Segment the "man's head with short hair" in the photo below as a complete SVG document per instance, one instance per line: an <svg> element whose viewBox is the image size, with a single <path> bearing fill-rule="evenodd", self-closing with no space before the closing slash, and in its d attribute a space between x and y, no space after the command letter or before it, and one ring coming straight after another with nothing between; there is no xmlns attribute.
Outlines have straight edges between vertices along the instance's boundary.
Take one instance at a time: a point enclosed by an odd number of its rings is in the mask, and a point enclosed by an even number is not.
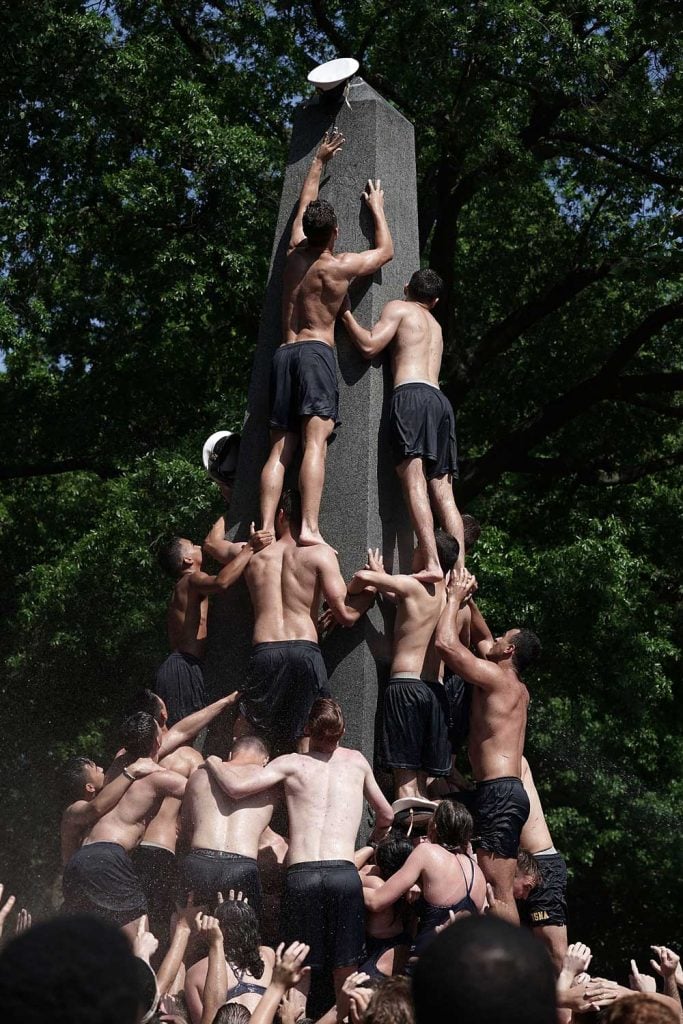
<svg viewBox="0 0 683 1024"><path fill-rule="evenodd" d="M341 706L334 698L320 697L314 703L310 711L306 729L306 733L316 744L326 746L336 746L344 734L345 725Z"/></svg>
<svg viewBox="0 0 683 1024"><path fill-rule="evenodd" d="M473 831L473 821L470 813L464 805L455 799L451 798L446 798L439 804L430 821L428 834L431 841L451 850L465 850L472 837Z"/></svg>
<svg viewBox="0 0 683 1024"><path fill-rule="evenodd" d="M426 305L431 309L437 303L443 292L443 281L439 275L429 268L414 272L405 289L406 294L408 298Z"/></svg>
<svg viewBox="0 0 683 1024"><path fill-rule="evenodd" d="M178 536L173 536L159 546L157 553L158 561L163 571L171 577L177 579L188 569L194 565L201 566L202 558L201 547L193 544L191 540Z"/></svg>
<svg viewBox="0 0 683 1024"><path fill-rule="evenodd" d="M61 776L66 798L71 802L84 799L92 799L104 786L104 773L102 768L89 758L84 756L73 756L65 764L62 770Z"/></svg>
<svg viewBox="0 0 683 1024"><path fill-rule="evenodd" d="M259 735L247 735L239 738L234 741L230 752L230 761L236 761L247 764L258 764L265 765L269 759L269 750L264 740Z"/></svg>
<svg viewBox="0 0 683 1024"><path fill-rule="evenodd" d="M437 527L434 532L438 560L444 575L451 571L459 557L460 549L458 540L452 535L441 528Z"/></svg>
<svg viewBox="0 0 683 1024"><path fill-rule="evenodd" d="M487 659L495 662L510 661L516 672L520 674L541 655L541 645L537 635L527 629L512 628L497 638L487 654Z"/></svg>
<svg viewBox="0 0 683 1024"><path fill-rule="evenodd" d="M148 688L142 688L135 693L129 700L126 705L125 712L125 717L127 717L141 711L150 714L162 728L168 720L168 712L164 701L156 694Z"/></svg>
<svg viewBox="0 0 683 1024"><path fill-rule="evenodd" d="M413 992L417 1024L432 1024L451 1020L461 1024L556 1024L555 975L546 947L527 930L491 916L482 916L458 920L434 939L418 962L413 975Z"/></svg>
<svg viewBox="0 0 683 1024"><path fill-rule="evenodd" d="M227 1003L219 1008L213 1020L212 1024L249 1024L251 1017L251 1013L244 1005L237 1003Z"/></svg>
<svg viewBox="0 0 683 1024"><path fill-rule="evenodd" d="M602 1024L679 1024L678 1014L670 1007L646 993L635 993L618 999L603 1010L597 1018Z"/></svg>
<svg viewBox="0 0 683 1024"><path fill-rule="evenodd" d="M287 523L290 529L296 531L300 529L302 521L301 502L301 497L299 491L294 488L287 488L283 490L278 507L278 515L276 519L276 525L283 520Z"/></svg>
<svg viewBox="0 0 683 1024"><path fill-rule="evenodd" d="M481 526L474 516L466 513L462 515L465 553L469 553L471 551L481 535Z"/></svg>
<svg viewBox="0 0 683 1024"><path fill-rule="evenodd" d="M309 203L304 212L302 222L302 229L310 245L314 247L325 247L337 234L337 219L334 209L330 203L320 198Z"/></svg>
<svg viewBox="0 0 683 1024"><path fill-rule="evenodd" d="M363 1024L414 1024L415 1020L414 1009L410 982L408 978L399 976L383 978L373 994L363 1018Z"/></svg>
<svg viewBox="0 0 683 1024"><path fill-rule="evenodd" d="M541 871L537 860L528 850L520 849L518 853L516 871L513 886L513 892L515 900L523 900L528 898L530 894L542 881Z"/></svg>
<svg viewBox="0 0 683 1024"><path fill-rule="evenodd" d="M120 735L121 741L128 754L134 758L153 757L157 755L161 745L161 730L153 716L145 712L136 712L125 719L122 724Z"/></svg>

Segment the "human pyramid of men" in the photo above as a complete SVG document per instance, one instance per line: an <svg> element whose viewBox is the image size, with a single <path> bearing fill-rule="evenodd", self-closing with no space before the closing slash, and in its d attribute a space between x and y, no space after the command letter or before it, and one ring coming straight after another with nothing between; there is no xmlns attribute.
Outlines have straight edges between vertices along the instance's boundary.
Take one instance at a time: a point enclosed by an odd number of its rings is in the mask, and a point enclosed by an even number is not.
<svg viewBox="0 0 683 1024"><path fill-rule="evenodd" d="M222 928L227 975L223 1002L238 1001L253 1011L270 983L276 954L259 940L305 944L307 966L332 976L338 997L350 975L388 976L409 973L440 930L458 916L489 914L530 926L547 945L559 974L566 950L565 864L552 842L524 750L529 694L522 676L541 651L537 636L516 626L494 639L475 602L477 583L464 561L480 533L474 518L460 515L452 494L457 454L453 410L438 386L444 341L433 312L443 284L431 269L415 271L400 298L386 304L376 325L361 327L349 309L348 288L355 278L372 275L394 256L380 182L368 181L363 197L374 219L375 247L361 253L334 253L338 229L333 207L318 197L322 169L340 152L345 139L335 129L324 137L307 175L292 230L283 282L283 340L274 355L271 382L271 451L261 473L261 525L244 544L228 540L222 516L201 546L176 536L160 550L160 563L176 580L167 620L172 652L159 670L155 687L133 697L121 730L121 750L106 772L84 757L70 761L66 776L72 799L62 818L64 909L104 917L135 938L146 919L160 943L159 956L177 950L176 903ZM318 520L328 443L339 425L333 330L339 318L360 354L370 360L389 347L393 376L390 428L396 467L417 539L411 574L390 574L375 549L348 583L343 580L335 550L322 537ZM393 773L393 807L361 752L343 747L344 711L331 694L318 635L321 600L326 601L323 625L350 627L378 600L396 605L390 679L384 695L381 764ZM254 611L252 660L241 691L207 705L202 674L209 598L245 578ZM186 940L175 968L194 1024L204 1020L210 960ZM205 759L191 743L222 713L235 714L231 751ZM355 850L365 799L376 815L370 845ZM467 735L473 784L459 774L455 754ZM284 488L285 474L299 447L302 451L298 491ZM287 805L287 837L270 828L279 801ZM294 997L304 1008L310 976L300 971ZM202 569L203 550L223 565L215 576Z"/></svg>

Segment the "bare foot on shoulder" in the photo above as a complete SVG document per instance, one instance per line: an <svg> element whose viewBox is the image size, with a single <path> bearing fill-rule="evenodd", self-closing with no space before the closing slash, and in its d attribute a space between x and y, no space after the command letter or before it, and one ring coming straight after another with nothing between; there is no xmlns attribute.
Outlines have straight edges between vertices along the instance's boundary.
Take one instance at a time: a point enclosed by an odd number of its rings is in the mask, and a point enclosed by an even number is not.
<svg viewBox="0 0 683 1024"><path fill-rule="evenodd" d="M311 546L319 544L332 547L324 539L318 530L312 531L302 527L297 542L299 546ZM333 549L336 555L338 552L334 549Z"/></svg>
<svg viewBox="0 0 683 1024"><path fill-rule="evenodd" d="M413 574L416 579L422 583L435 583L443 580L443 573L438 565L434 568L427 567L419 572Z"/></svg>

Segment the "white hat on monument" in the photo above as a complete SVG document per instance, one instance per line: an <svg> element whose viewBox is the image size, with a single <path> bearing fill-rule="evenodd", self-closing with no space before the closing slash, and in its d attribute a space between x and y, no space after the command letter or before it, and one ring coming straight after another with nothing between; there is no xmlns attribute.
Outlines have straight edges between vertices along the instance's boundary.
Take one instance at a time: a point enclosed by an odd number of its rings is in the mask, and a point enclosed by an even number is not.
<svg viewBox="0 0 683 1024"><path fill-rule="evenodd" d="M359 62L353 58L339 58L320 65L313 69L307 76L308 80L319 90L323 92L330 91L348 80L355 75L359 68Z"/></svg>
<svg viewBox="0 0 683 1024"><path fill-rule="evenodd" d="M204 443L202 451L202 462L205 469L212 478L220 482L228 482L235 474L239 452L239 446L241 438L239 434L225 430L221 430L213 433Z"/></svg>

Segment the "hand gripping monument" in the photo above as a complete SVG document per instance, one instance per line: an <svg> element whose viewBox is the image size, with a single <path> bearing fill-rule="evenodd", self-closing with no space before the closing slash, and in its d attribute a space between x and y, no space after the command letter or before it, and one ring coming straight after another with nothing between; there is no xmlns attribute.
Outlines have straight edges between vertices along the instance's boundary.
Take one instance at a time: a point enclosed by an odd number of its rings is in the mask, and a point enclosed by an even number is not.
<svg viewBox="0 0 683 1024"><path fill-rule="evenodd" d="M295 118L248 398L248 405L228 523L230 539L247 539L250 521L259 519L259 476L269 453L269 381L273 354L282 341L282 275L291 229L305 177L324 134L336 125L347 139L343 151L327 165L320 186L320 197L334 204L339 226L338 249L358 252L372 246L372 218L361 196L368 179L380 179L385 193L385 212L394 242L394 260L371 277L360 278L350 291L356 318L368 327L376 321L385 302L401 295L404 284L419 265L414 139L413 126L360 77L304 101ZM340 429L328 452L320 521L322 534L338 551L342 572L347 580L364 562L368 546L380 547L388 570L410 572L413 536L388 442L387 415L392 381L382 359L367 363L337 327L336 344ZM391 625L376 606L351 630L336 629L323 645L332 691L343 705L346 721L345 745L356 747L373 763L379 690L388 676ZM251 609L245 586L241 583L213 607L205 674L210 689L219 694L240 688L245 678L250 651ZM296 469L287 476L296 482Z"/></svg>

